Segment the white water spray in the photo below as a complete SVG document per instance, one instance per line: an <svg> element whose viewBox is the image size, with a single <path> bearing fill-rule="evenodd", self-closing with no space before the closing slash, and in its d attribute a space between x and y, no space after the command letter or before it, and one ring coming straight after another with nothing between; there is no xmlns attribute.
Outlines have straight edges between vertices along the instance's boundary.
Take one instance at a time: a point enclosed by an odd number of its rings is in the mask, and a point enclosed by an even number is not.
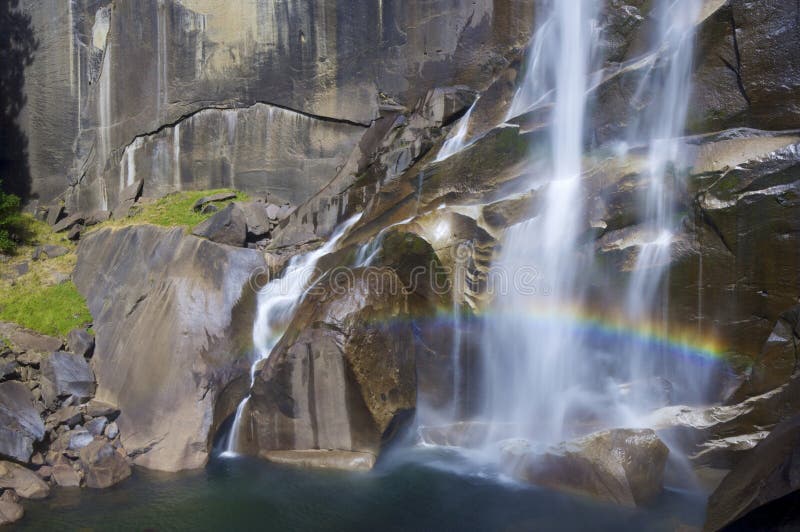
<svg viewBox="0 0 800 532"><path fill-rule="evenodd" d="M316 267L319 260L337 249L339 243L349 230L360 218L362 214L357 214L340 225L323 246L311 252L296 256L291 259L282 277L271 281L257 292L257 308L253 328L253 340L255 355L250 371L250 389L253 388L258 364L267 358L285 330L291 319L297 306L302 302L311 282L317 274ZM226 449L222 456L236 456L239 447L243 411L250 398L249 394L238 406L234 417L234 421L226 443Z"/></svg>
<svg viewBox="0 0 800 532"><path fill-rule="evenodd" d="M467 138L471 116L479 99L476 99L466 113L460 118L457 126L451 135L445 142L437 155L435 162L440 162L468 147L472 143Z"/></svg>

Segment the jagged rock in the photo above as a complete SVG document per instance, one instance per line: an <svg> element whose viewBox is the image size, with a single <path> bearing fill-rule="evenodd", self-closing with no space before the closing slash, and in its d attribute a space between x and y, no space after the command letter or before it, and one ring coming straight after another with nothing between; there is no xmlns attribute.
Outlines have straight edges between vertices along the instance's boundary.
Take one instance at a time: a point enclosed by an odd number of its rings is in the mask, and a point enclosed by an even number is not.
<svg viewBox="0 0 800 532"><path fill-rule="evenodd" d="M62 246L48 244L43 246L37 246L34 251L33 256L33 260L40 260L43 255L50 259L56 258L65 255L71 251L69 249Z"/></svg>
<svg viewBox="0 0 800 532"><path fill-rule="evenodd" d="M219 208L216 205L212 204L208 204L203 206L200 212L205 215L213 214L219 212Z"/></svg>
<svg viewBox="0 0 800 532"><path fill-rule="evenodd" d="M231 200L236 198L236 193L230 192L222 192L206 196L201 198L194 203L193 208L195 211L199 211L209 204Z"/></svg>
<svg viewBox="0 0 800 532"><path fill-rule="evenodd" d="M10 462L0 461L0 488L13 489L18 496L28 499L40 499L49 496L49 487L34 472L16 464Z"/></svg>
<svg viewBox="0 0 800 532"><path fill-rule="evenodd" d="M192 231L193 235L205 238L217 243L240 247L245 245L247 233L247 228L245 215L240 207L235 204L230 204L224 209L205 221L196 226Z"/></svg>
<svg viewBox="0 0 800 532"><path fill-rule="evenodd" d="M58 406L59 396L56 386L47 377L41 376L39 382L40 382L41 398L47 408L54 411Z"/></svg>
<svg viewBox="0 0 800 532"><path fill-rule="evenodd" d="M749 512L792 493L800 490L800 415L778 425L772 432L741 460L723 480L709 500L705 526L706 530L713 531L720 530L746 516Z"/></svg>
<svg viewBox="0 0 800 532"><path fill-rule="evenodd" d="M48 353L59 350L63 346L63 342L59 339L24 329L16 325L0 322L0 335L8 340L20 351L40 353Z"/></svg>
<svg viewBox="0 0 800 532"><path fill-rule="evenodd" d="M48 207L48 212L47 216L46 221L52 228L56 223L62 219L65 213L63 205L57 204Z"/></svg>
<svg viewBox="0 0 800 532"><path fill-rule="evenodd" d="M111 419L115 418L120 414L120 410L114 406L94 399L87 403L86 408L86 414L91 417L105 417Z"/></svg>
<svg viewBox="0 0 800 532"><path fill-rule="evenodd" d="M256 202L251 202L247 203L242 203L238 204L244 215L246 226L247 236L249 240L254 241L258 240L269 234L271 226L269 212L269 206Z"/></svg>
<svg viewBox="0 0 800 532"><path fill-rule="evenodd" d="M62 407L48 417L45 422L46 426L52 429L61 425L67 425L70 429L74 427L82 421L82 415L80 407L73 405Z"/></svg>
<svg viewBox="0 0 800 532"><path fill-rule="evenodd" d="M215 406L232 380L247 375L247 353L252 346L253 294L248 284L251 273L267 269L263 256L255 251L225 246L184 234L182 228L168 229L151 226L132 226L118 229L105 228L90 234L79 245L74 282L86 299L93 317L96 345L92 362L98 381L96 400L114 405L122 412L116 419L124 448L134 456L135 463L148 468L172 471L202 467L207 460L214 429L236 408L236 401L226 402L216 417ZM103 413L91 402L86 414L97 415Z"/></svg>
<svg viewBox="0 0 800 532"><path fill-rule="evenodd" d="M10 381L0 383L0 454L22 462L28 462L33 452L33 442L41 441L45 433L45 426L35 405L34 397L29 389L20 382Z"/></svg>
<svg viewBox="0 0 800 532"><path fill-rule="evenodd" d="M77 225L83 224L86 218L86 214L82 212L78 212L63 219L53 226L53 231L57 233L66 231Z"/></svg>
<svg viewBox="0 0 800 532"><path fill-rule="evenodd" d="M432 127L439 127L446 126L465 113L468 108L473 104L477 96L476 91L464 86L457 87L447 87L437 88L428 92L421 106L419 113Z"/></svg>
<svg viewBox="0 0 800 532"><path fill-rule="evenodd" d="M521 441L507 442L503 449L503 460L507 469L517 479L534 484L587 496L627 506L635 506L645 504L661 492L665 465L669 450L652 430L617 429L597 433L564 443L543 452L533 452L527 442Z"/></svg>
<svg viewBox="0 0 800 532"><path fill-rule="evenodd" d="M52 478L56 485L63 487L80 487L81 481L81 476L70 464L59 464L52 467L51 474Z"/></svg>
<svg viewBox="0 0 800 532"><path fill-rule="evenodd" d="M73 354L83 357L91 357L94 348L95 338L84 329L74 329L68 334L67 341L67 346Z"/></svg>
<svg viewBox="0 0 800 532"><path fill-rule="evenodd" d="M81 223L72 227L68 232L66 236L68 240L72 241L76 241L80 239L81 234L85 227Z"/></svg>
<svg viewBox="0 0 800 532"><path fill-rule="evenodd" d="M11 490L6 490L0 497L0 526L3 525L15 522L22 518L24 514L24 508L19 504L17 495Z"/></svg>
<svg viewBox="0 0 800 532"><path fill-rule="evenodd" d="M117 484L131 475L131 469L124 456L117 451L112 445L103 441L97 440L80 450L80 463L83 470L86 486L90 488L106 488Z"/></svg>
<svg viewBox="0 0 800 532"><path fill-rule="evenodd" d="M27 351L21 354L16 357L16 361L20 364L26 366L30 366L39 367L43 356L39 353L34 351Z"/></svg>
<svg viewBox="0 0 800 532"><path fill-rule="evenodd" d="M142 194L143 190L144 180L140 179L120 191L116 207L112 211L110 216L114 219L122 219L130 216L133 212L133 208Z"/></svg>
<svg viewBox="0 0 800 532"><path fill-rule="evenodd" d="M259 454L263 458L274 463L312 469L330 469L350 471L368 471L372 469L376 460L375 455L368 453L322 450L303 450L299 451L269 451Z"/></svg>
<svg viewBox="0 0 800 532"><path fill-rule="evenodd" d="M4 380L15 375L19 375L19 366L17 361L13 360L5 359L0 359L0 380Z"/></svg>
<svg viewBox="0 0 800 532"><path fill-rule="evenodd" d="M92 397L95 391L95 380L93 372L84 358L80 356L64 352L56 352L43 359L41 366L43 376L53 383L58 396L74 395L79 398L84 399Z"/></svg>
<svg viewBox="0 0 800 532"><path fill-rule="evenodd" d="M106 210L97 210L88 214L85 219L84 223L85 227L89 227L108 221L111 217L111 212Z"/></svg>
<svg viewBox="0 0 800 532"><path fill-rule="evenodd" d="M99 417L91 420L84 424L84 428L90 433L95 436L99 436L103 434L105 428L106 428L108 421L105 417Z"/></svg>
<svg viewBox="0 0 800 532"><path fill-rule="evenodd" d="M269 220L278 220L281 214L282 208L272 203L266 205L266 215Z"/></svg>

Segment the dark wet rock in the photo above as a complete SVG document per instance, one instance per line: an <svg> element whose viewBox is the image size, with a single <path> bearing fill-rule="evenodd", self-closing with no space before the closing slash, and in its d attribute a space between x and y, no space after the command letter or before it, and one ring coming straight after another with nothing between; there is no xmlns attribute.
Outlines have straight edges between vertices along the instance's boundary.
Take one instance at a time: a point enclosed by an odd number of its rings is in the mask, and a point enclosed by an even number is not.
<svg viewBox="0 0 800 532"><path fill-rule="evenodd" d="M503 459L506 467L515 478L534 484L578 494L626 506L645 505L662 491L664 471L669 450L652 430L617 429L597 433L564 443L543 452L533 451L527 442L516 440L506 442L503 449Z"/></svg>
<svg viewBox="0 0 800 532"><path fill-rule="evenodd" d="M251 398L246 407L244 428L254 427L254 433L244 430L240 437L249 451L255 454L263 451L326 449L366 453L377 455L382 445L414 410L416 401L415 354L418 348L410 322L406 319L404 297L381 282L398 284L400 280L393 270L385 268L377 271L377 276L363 276L364 269L355 269L348 289L338 290L330 284L333 278L323 277L301 305L287 331L264 366L258 369Z"/></svg>
<svg viewBox="0 0 800 532"><path fill-rule="evenodd" d="M201 198L194 203L193 208L196 211L201 211L206 205L218 202L222 202L235 199L236 197L236 193L230 192L222 192L206 196Z"/></svg>
<svg viewBox="0 0 800 532"><path fill-rule="evenodd" d="M734 523L756 509L800 490L800 415L779 424L774 428L768 437L761 442L740 461L725 478L709 499L705 529L711 531L719 530Z"/></svg>
<svg viewBox="0 0 800 532"><path fill-rule="evenodd" d="M104 441L96 440L80 450L80 462L84 475L86 486L90 488L106 488L117 484L131 475L131 468L124 456L110 444Z"/></svg>
<svg viewBox="0 0 800 532"><path fill-rule="evenodd" d="M235 204L230 204L224 209L198 225L192 230L192 234L212 241L220 244L224 244L237 247L244 247L247 235L247 227L245 214L239 206Z"/></svg>
<svg viewBox="0 0 800 532"><path fill-rule="evenodd" d="M45 426L35 405L35 401L32 393L24 384L14 381L0 383L0 454L7 457L23 462L28 462L33 452L33 444L37 441L41 441L45 434Z"/></svg>
<svg viewBox="0 0 800 532"><path fill-rule="evenodd" d="M252 347L253 295L248 284L251 273L266 269L263 256L255 251L225 246L185 234L182 229L168 229L151 226L132 226L118 229L102 229L87 236L80 244L74 280L92 312L96 343L92 364L98 380L96 402L114 402L113 409L122 411L116 419L124 448L131 453L136 464L153 469L174 471L202 467L207 459L216 425L233 413L221 407L216 418L215 407L231 382L247 374L247 354ZM86 414L96 417L111 413L91 402ZM230 409L235 409L237 401L231 401Z"/></svg>
<svg viewBox="0 0 800 532"><path fill-rule="evenodd" d="M56 352L43 359L41 366L43 376L53 383L58 396L73 395L81 399L93 397L96 385L94 375L86 360L81 356L64 352Z"/></svg>
<svg viewBox="0 0 800 532"><path fill-rule="evenodd" d="M71 330L67 337L67 346L71 352L79 356L86 357L92 357L95 341L94 337L85 329L80 328Z"/></svg>
<svg viewBox="0 0 800 532"><path fill-rule="evenodd" d="M333 450L300 450L298 451L267 451L260 454L262 458L274 463L309 469L330 469L350 471L370 471L374 465L376 460L375 455L368 453L339 451Z"/></svg>
<svg viewBox="0 0 800 532"><path fill-rule="evenodd" d="M41 480L33 471L11 462L0 461L0 488L13 489L16 494L23 498L30 499L40 499L48 496L50 490L46 483Z"/></svg>

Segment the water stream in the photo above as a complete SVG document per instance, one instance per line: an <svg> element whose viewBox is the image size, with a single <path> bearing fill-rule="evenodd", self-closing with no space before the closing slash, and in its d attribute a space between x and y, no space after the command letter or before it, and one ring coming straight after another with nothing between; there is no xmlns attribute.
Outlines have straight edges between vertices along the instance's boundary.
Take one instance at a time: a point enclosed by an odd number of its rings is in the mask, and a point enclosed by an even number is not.
<svg viewBox="0 0 800 532"><path fill-rule="evenodd" d="M259 290L257 296L257 306L252 335L255 355L250 368L250 388L252 389L259 363L267 358L281 336L307 291L310 283L318 273L316 267L319 260L337 249L339 243L349 230L360 218L362 214L357 214L340 225L323 246L313 251L293 257L289 262L282 277L272 280ZM236 456L240 446L241 427L244 409L250 398L248 394L237 407L232 426L222 455L226 457Z"/></svg>

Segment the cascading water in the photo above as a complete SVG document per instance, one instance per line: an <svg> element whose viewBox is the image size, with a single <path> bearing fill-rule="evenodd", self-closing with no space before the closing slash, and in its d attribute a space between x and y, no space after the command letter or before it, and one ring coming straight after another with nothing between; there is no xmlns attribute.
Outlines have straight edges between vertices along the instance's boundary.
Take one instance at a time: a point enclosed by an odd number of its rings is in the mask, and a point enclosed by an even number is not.
<svg viewBox="0 0 800 532"><path fill-rule="evenodd" d="M570 329L569 321L558 319L563 309L581 303L587 284L577 252L583 209L581 181L585 108L587 103L588 77L595 54L593 35L598 4L597 0L555 1L549 4L551 15L537 33L543 44L536 60L543 63L529 70L526 83L540 83L542 72L553 72L554 85L552 89L553 103L549 166L551 178L540 190L543 198L541 214L532 220L508 229L504 239L500 270L513 276L509 293L497 294L485 337L487 358L487 414L495 424L514 425L517 435L550 443L563 439L565 419L569 410L584 402L587 393L582 368L585 364L580 335ZM536 279L536 286L519 284ZM527 92L545 93L544 88Z"/></svg>
<svg viewBox="0 0 800 532"><path fill-rule="evenodd" d="M267 358L291 319L297 306L302 300L316 273L316 265L320 259L336 250L339 243L349 230L360 218L362 214L357 214L339 226L323 246L311 252L293 257L287 266L283 276L271 281L257 292L257 308L253 328L254 359L250 369L250 387L252 390L258 364ZM239 443L243 411L251 395L247 395L238 405L223 455L227 457L235 456L240 447Z"/></svg>
<svg viewBox="0 0 800 532"><path fill-rule="evenodd" d="M682 401L700 400L699 391L707 388L707 376L665 360L671 355L659 352L659 347L621 333L601 347L590 337L588 293L593 280L592 253L580 240L589 234L583 200L588 194L582 187L585 123L587 95L591 93L593 68L598 67L595 32L600 0L554 0L544 3L550 14L534 35L524 85L518 90L508 115L509 119L536 107L550 108L548 177L537 191L539 215L507 230L496 271L507 274L508 292L496 293L484 334L485 417L491 421L489 444L510 434L541 443L555 443L586 432L614 426L635 426L663 391L654 381L667 380ZM650 53L659 55L642 83L639 96L650 94L651 104L630 127L628 143L647 151L647 166L641 180L638 256L619 309L631 331L661 318L663 334L667 335L664 285L673 233L676 229L672 179L676 167L680 167L680 139L685 126L696 20L700 10L700 1L657 0L650 12L658 27ZM636 394L624 394L636 383L644 383Z"/></svg>
<svg viewBox="0 0 800 532"><path fill-rule="evenodd" d="M476 99L466 113L459 120L458 125L449 138L445 142L437 155L435 162L440 162L457 153L469 145L467 137L469 130L469 126L472 113L479 99Z"/></svg>

